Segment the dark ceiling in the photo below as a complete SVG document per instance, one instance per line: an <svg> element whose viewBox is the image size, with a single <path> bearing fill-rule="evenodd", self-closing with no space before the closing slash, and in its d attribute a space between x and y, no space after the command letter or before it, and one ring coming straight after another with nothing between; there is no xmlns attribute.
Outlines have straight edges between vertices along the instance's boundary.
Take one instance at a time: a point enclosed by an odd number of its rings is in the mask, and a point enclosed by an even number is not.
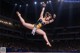
<svg viewBox="0 0 80 53"><path fill-rule="evenodd" d="M11 18L18 20L20 19L15 18L16 16L16 11L20 11L22 15L24 18L25 19L30 20L28 21L32 20L32 24L33 22L34 24L39 17L41 10L42 6L41 8L40 2L44 1L47 2L47 0L2 0L1 3L1 12L0 13L5 16ZM56 22L55 25L58 26L62 26L75 25L80 23L78 20L80 20L79 17L80 17L79 13L80 15L80 3L71 3L59 2L56 0L50 0L53 2L51 4L47 4L47 6L45 12L48 11L52 14L54 13L57 14L57 17L55 21ZM34 1L37 1L38 3L36 6L34 3ZM17 6L15 8L15 4L16 2ZM26 4L28 4L28 7L26 7ZM22 7L21 8L19 7L21 4Z"/></svg>
<svg viewBox="0 0 80 53"><path fill-rule="evenodd" d="M80 32L79 27L75 27L74 26L80 26L80 3L69 3L61 2L57 2L57 0L50 0L53 2L51 4L47 4L45 12L49 11L52 15L53 14L55 13L57 16L54 22L55 23L52 23L48 25L43 27L44 31L46 31L48 34L48 36L53 35L54 35L54 39L56 37L58 38L63 36L56 36L56 35L58 31L59 33L59 34L63 32L63 33L67 31L67 33L70 32L74 31L73 34L74 34L75 31L77 31L79 32L79 30ZM45 1L45 2L48 0L0 0L0 15L4 16L5 18L9 18L18 22L18 24L20 24L21 26L22 27L21 23L20 22L20 19L19 21L17 14L16 16L16 11L19 11L22 15L22 16L25 20L26 22L35 23L39 17L42 7L40 4L40 2ZM38 3L36 6L34 3L34 1L37 1ZM60 29L56 30L57 28L58 27L62 27ZM72 29L69 28L68 30L68 27L72 27L73 26L74 28L71 28ZM67 35L69 36L65 36L66 37L70 37L69 35L71 34ZM17 6L15 6L15 4L16 2ZM26 8L26 4L28 4L28 5ZM21 5L23 7L18 7ZM29 31L27 29L24 31ZM53 38L53 36L52 36L49 38ZM75 28L78 28L76 30L74 29ZM72 35L71 35L72 38L73 35ZM55 27L55 31L54 29ZM63 35L64 37L64 33ZM56 34L53 34L54 33Z"/></svg>

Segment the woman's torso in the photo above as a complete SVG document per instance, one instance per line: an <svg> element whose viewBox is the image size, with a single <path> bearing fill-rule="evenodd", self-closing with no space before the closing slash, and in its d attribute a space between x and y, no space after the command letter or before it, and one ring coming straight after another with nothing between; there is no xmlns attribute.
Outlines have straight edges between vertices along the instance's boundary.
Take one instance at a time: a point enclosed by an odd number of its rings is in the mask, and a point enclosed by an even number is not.
<svg viewBox="0 0 80 53"><path fill-rule="evenodd" d="M39 19L36 24L38 29L39 28L40 28L45 25L45 18L41 18L43 19Z"/></svg>

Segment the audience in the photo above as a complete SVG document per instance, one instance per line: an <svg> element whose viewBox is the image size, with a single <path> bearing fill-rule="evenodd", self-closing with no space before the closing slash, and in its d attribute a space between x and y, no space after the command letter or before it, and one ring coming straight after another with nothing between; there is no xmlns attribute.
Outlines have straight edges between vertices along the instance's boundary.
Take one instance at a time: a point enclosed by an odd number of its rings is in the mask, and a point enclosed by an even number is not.
<svg viewBox="0 0 80 53"><path fill-rule="evenodd" d="M42 48L41 47L40 48L36 46L36 47L32 47L31 45L34 45L34 44L28 44L26 45L25 43L22 43L22 42L15 42L15 41L14 42L6 42L6 41L2 41L0 40L0 47L6 47L6 50L7 52L54 52L54 51L80 51L80 43L77 40L73 40L73 41L59 41L59 42L54 42L54 43L52 43L53 44L53 47L52 48L49 48L47 46L46 47L42 47ZM40 45L39 46L40 46Z"/></svg>

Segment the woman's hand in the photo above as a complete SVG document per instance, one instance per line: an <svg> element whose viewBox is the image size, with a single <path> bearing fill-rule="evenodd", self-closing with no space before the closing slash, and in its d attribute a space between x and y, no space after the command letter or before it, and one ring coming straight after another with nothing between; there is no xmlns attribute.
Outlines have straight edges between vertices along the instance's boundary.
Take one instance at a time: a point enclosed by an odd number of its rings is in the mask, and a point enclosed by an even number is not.
<svg viewBox="0 0 80 53"><path fill-rule="evenodd" d="M44 3L41 5L44 7L46 7L46 4Z"/></svg>
<svg viewBox="0 0 80 53"><path fill-rule="evenodd" d="M51 19L53 20L50 20L50 24L51 23L55 20Z"/></svg>
<svg viewBox="0 0 80 53"><path fill-rule="evenodd" d="M21 15L18 11L16 12L18 16L22 16Z"/></svg>

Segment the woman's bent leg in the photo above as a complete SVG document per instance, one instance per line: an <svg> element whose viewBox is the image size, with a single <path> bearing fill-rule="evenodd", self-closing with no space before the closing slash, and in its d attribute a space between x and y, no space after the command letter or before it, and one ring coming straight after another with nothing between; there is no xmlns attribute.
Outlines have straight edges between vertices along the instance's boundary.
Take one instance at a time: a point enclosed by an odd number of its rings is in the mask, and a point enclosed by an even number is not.
<svg viewBox="0 0 80 53"><path fill-rule="evenodd" d="M36 32L41 35L43 35L44 40L45 40L47 45L51 47L51 45L48 39L46 34L43 30L39 29L37 29Z"/></svg>

